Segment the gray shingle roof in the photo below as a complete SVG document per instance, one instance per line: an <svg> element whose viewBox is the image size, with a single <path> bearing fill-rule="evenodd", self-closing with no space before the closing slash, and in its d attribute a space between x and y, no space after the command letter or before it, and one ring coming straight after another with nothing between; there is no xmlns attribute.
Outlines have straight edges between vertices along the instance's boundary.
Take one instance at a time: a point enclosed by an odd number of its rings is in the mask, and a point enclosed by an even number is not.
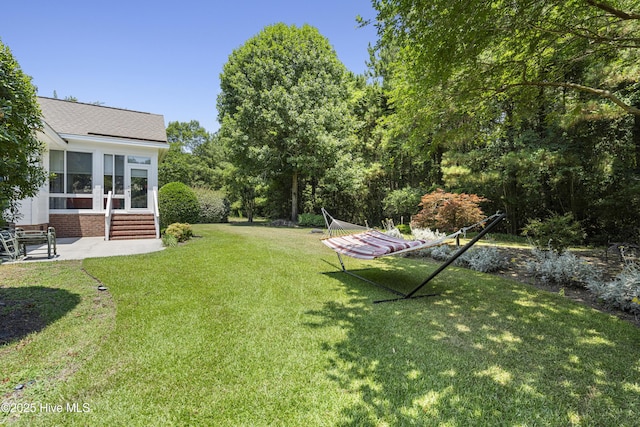
<svg viewBox="0 0 640 427"><path fill-rule="evenodd" d="M42 97L37 97L45 120L58 134L65 134L114 137L156 142L167 142L164 119L162 115L141 112L102 106Z"/></svg>

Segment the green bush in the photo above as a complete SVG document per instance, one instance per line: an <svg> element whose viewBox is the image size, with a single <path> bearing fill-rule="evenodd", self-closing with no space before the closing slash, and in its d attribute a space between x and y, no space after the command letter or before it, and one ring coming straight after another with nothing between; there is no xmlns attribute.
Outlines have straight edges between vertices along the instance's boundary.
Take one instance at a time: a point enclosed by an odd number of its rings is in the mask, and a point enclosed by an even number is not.
<svg viewBox="0 0 640 427"><path fill-rule="evenodd" d="M228 222L228 217L230 213L230 205L223 192L211 190L203 188L194 189L199 205L199 223L223 223Z"/></svg>
<svg viewBox="0 0 640 427"><path fill-rule="evenodd" d="M601 299L606 303L626 311L629 311L635 314L640 314L640 301L638 298L640 295L640 265L633 263L628 263L623 270L612 281L604 282L600 279L594 278L588 281L586 286L595 296Z"/></svg>
<svg viewBox="0 0 640 427"><path fill-rule="evenodd" d="M178 242L177 238L173 235L169 234L165 234L162 236L162 240L163 246L168 247L173 247L177 246Z"/></svg>
<svg viewBox="0 0 640 427"><path fill-rule="evenodd" d="M161 187L158 193L158 203L160 214L161 227L165 227L169 224L178 222L185 223L197 223L200 212L200 206L196 195L193 190L186 185L180 182L172 182Z"/></svg>
<svg viewBox="0 0 640 427"><path fill-rule="evenodd" d="M401 224L396 226L399 231L403 234L408 234L408 235L412 234L412 232L411 227L407 224Z"/></svg>
<svg viewBox="0 0 640 427"><path fill-rule="evenodd" d="M486 273L493 272L506 268L509 264L509 259L495 247L474 247L469 250L459 257L456 263L473 270Z"/></svg>
<svg viewBox="0 0 640 427"><path fill-rule="evenodd" d="M325 221L323 215L308 213L298 214L298 225L305 227L325 227Z"/></svg>
<svg viewBox="0 0 640 427"><path fill-rule="evenodd" d="M559 253L573 245L579 244L583 242L585 237L585 233L578 221L576 221L571 213L566 214L561 216L554 213L551 217L545 220L534 219L529 221L523 230L522 234L530 239L535 247L540 250L551 249Z"/></svg>
<svg viewBox="0 0 640 427"><path fill-rule="evenodd" d="M535 277L545 284L555 284L563 286L573 286L571 285L584 286L591 281L600 275L600 271L592 265L568 251L560 253L553 251L544 251L533 248L532 252L534 259L526 263L526 268L527 272Z"/></svg>
<svg viewBox="0 0 640 427"><path fill-rule="evenodd" d="M473 247L461 255L453 264L476 271L488 273L497 271L506 268L509 264L509 259L495 247ZM443 262L451 258L460 248L447 245L441 245L422 251L423 255L429 256L437 261Z"/></svg>
<svg viewBox="0 0 640 427"><path fill-rule="evenodd" d="M386 196L382 202L384 215L396 218L404 217L408 220L419 211L419 206L421 199L422 192L418 189L407 187L406 188L392 191Z"/></svg>
<svg viewBox="0 0 640 427"><path fill-rule="evenodd" d="M190 224L186 223L174 223L169 225L165 231L165 236L172 236L179 242L183 242L190 239L193 235L192 228Z"/></svg>

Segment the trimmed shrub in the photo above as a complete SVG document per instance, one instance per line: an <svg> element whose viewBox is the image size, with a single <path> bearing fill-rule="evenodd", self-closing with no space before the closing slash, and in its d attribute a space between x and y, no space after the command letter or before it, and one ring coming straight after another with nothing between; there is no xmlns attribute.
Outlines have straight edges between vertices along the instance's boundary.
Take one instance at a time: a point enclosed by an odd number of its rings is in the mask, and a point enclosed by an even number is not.
<svg viewBox="0 0 640 427"><path fill-rule="evenodd" d="M298 225L305 227L324 227L326 224L323 215L310 213L304 213L298 215Z"/></svg>
<svg viewBox="0 0 640 427"><path fill-rule="evenodd" d="M438 231L433 231L429 228L411 227L411 233L414 239L419 240L425 240L429 241L438 240L442 238L446 237L446 234Z"/></svg>
<svg viewBox="0 0 640 427"><path fill-rule="evenodd" d="M532 242L537 249L542 250L549 248L559 253L574 245L582 243L586 235L579 222L575 220L572 214L570 213L563 215L553 214L551 217L545 220L534 219L529 221L523 230L522 235L527 236Z"/></svg>
<svg viewBox="0 0 640 427"><path fill-rule="evenodd" d="M533 275L545 284L570 285L579 285L583 286L593 278L598 276L599 272L595 267L580 259L567 250L560 254L554 251L541 251L533 248L532 252L536 260L527 262L526 267L527 272Z"/></svg>
<svg viewBox="0 0 640 427"><path fill-rule="evenodd" d="M610 305L635 314L640 314L640 301L638 298L640 295L640 265L633 263L628 263L623 270L611 281L606 283L593 278L588 281L586 286L594 295Z"/></svg>
<svg viewBox="0 0 640 427"><path fill-rule="evenodd" d="M230 205L223 192L202 188L193 189L199 204L199 223L224 223L228 222L228 217L230 213Z"/></svg>
<svg viewBox="0 0 640 427"><path fill-rule="evenodd" d="M192 228L190 224L186 223L174 223L169 225L165 231L165 236L173 236L177 242L183 242L189 240L193 235Z"/></svg>
<svg viewBox="0 0 640 427"><path fill-rule="evenodd" d="M165 227L169 224L176 223L198 223L200 208L196 195L192 189L183 183L179 182L172 182L161 187L158 193L158 202L160 214L161 227Z"/></svg>
<svg viewBox="0 0 640 427"><path fill-rule="evenodd" d="M495 247L476 247L470 249L461 256L456 262L456 263L476 271L488 273L500 270L507 267L509 264L509 259Z"/></svg>
<svg viewBox="0 0 640 427"><path fill-rule="evenodd" d="M437 261L445 261L450 258L453 253L452 249L447 245L440 245L435 247L425 250L426 253L428 251L430 257Z"/></svg>
<svg viewBox="0 0 640 427"><path fill-rule="evenodd" d="M508 258L495 247L475 247L470 249L460 256L453 264L476 271L487 273L493 272L507 267L509 263ZM423 253L427 253L432 258L437 261L444 262L457 252L460 248L447 245L441 245L424 251Z"/></svg>

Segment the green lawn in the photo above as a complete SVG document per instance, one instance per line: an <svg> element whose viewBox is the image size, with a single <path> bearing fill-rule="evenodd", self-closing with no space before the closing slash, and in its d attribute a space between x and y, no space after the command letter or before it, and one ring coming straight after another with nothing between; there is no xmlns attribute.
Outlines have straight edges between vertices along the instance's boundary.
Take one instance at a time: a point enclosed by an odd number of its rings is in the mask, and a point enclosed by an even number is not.
<svg viewBox="0 0 640 427"><path fill-rule="evenodd" d="M20 288L55 289L62 302L40 316L47 327L0 348L0 391L4 402L35 409L35 413L0 414L0 422L18 425L175 425L256 426L513 425L637 426L640 413L640 329L552 294L488 275L457 268L447 269L424 293L439 291L436 297L381 304L371 303L394 295L337 271L335 255L307 230L227 225L195 226L197 237L188 244L147 255L86 260L82 263L0 265L0 298L25 297ZM372 279L407 292L437 266L403 258L365 263L350 260L349 267ZM107 292L96 291L97 283L82 268L109 288ZM46 404L63 406L62 413L47 412ZM14 391L15 384L26 384L23 390ZM67 403L82 411L68 412ZM35 306L47 305L34 297ZM5 312L15 305L0 306Z"/></svg>

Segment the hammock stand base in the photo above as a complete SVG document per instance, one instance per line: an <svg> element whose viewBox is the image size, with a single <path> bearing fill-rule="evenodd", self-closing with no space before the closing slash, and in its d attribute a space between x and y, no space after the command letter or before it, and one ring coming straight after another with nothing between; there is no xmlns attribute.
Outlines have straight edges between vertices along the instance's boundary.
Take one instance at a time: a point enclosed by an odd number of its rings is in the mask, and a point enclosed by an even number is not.
<svg viewBox="0 0 640 427"><path fill-rule="evenodd" d="M489 224L471 240L444 262L429 276L413 290L406 294L363 277L347 270L344 264L340 253L336 252L343 272L347 274L386 290L399 296L399 298L380 300L374 301L374 304L387 302L391 302L428 297L437 296L440 294L430 294L414 295L421 289L459 258L463 254L503 220L507 215L502 213L495 216Z"/></svg>

